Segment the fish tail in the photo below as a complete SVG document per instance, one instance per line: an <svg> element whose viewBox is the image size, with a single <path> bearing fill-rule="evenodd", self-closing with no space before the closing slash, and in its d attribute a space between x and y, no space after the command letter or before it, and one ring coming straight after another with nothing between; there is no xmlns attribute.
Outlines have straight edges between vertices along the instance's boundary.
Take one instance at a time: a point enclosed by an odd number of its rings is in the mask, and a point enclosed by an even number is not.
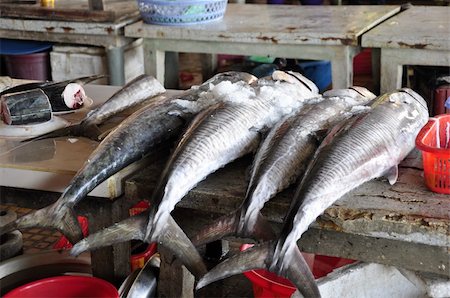
<svg viewBox="0 0 450 298"><path fill-rule="evenodd" d="M206 273L206 267L202 258L193 244L183 231L178 225L173 218L169 215L164 224L164 229L160 232L156 234L154 233L146 236L146 238L156 242L160 245L166 248L181 261L184 266L198 279Z"/></svg>
<svg viewBox="0 0 450 298"><path fill-rule="evenodd" d="M250 248L225 260L212 269L200 279L195 289L199 289L213 282L250 270L257 269L268 269L268 264L270 264L275 246L275 242L271 241Z"/></svg>
<svg viewBox="0 0 450 298"><path fill-rule="evenodd" d="M100 231L90 235L74 245L71 251L71 255L78 255L82 252L114 244L131 240L144 240L145 231L148 221L148 212L144 212L113 225Z"/></svg>
<svg viewBox="0 0 450 298"><path fill-rule="evenodd" d="M274 260L275 242L270 241L250 248L224 261L212 269L199 280L196 288L199 289L211 283L249 270L258 269L265 269L287 278L293 283L304 297L320 297L320 293L314 278L299 249L296 247L290 251L289 258L284 257L284 260ZM277 264L272 267L271 264Z"/></svg>
<svg viewBox="0 0 450 298"><path fill-rule="evenodd" d="M238 228L240 211L236 211L234 212L223 216L219 218L204 228L199 232L196 235L192 240L193 244L196 246L198 246L218 240L230 235L236 234Z"/></svg>
<svg viewBox="0 0 450 298"><path fill-rule="evenodd" d="M68 207L57 207L57 205L50 205L50 206L37 210L31 212L0 228L0 235L7 233L17 229L21 230L34 227L47 228L54 228L60 231L71 243L75 243L83 238L82 232L79 225L76 215L72 209Z"/></svg>

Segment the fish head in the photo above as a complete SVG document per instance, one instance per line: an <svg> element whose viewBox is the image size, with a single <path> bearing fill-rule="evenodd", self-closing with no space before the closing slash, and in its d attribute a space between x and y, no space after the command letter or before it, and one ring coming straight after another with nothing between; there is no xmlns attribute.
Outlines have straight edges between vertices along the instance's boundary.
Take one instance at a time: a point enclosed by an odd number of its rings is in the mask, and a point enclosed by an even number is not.
<svg viewBox="0 0 450 298"><path fill-rule="evenodd" d="M344 100L348 104L352 106L364 105L376 98L376 95L367 89L363 87L353 86L345 89L335 89L329 90L323 93L323 96L327 98L336 97Z"/></svg>
<svg viewBox="0 0 450 298"><path fill-rule="evenodd" d="M317 94L319 93L318 87L310 80L304 76L297 72L291 71L283 71L275 70L272 75L272 79L276 81L282 81L302 86L307 89L310 93Z"/></svg>
<svg viewBox="0 0 450 298"><path fill-rule="evenodd" d="M396 141L399 145L398 148L405 148L405 150L412 150L406 146L401 146L403 143L414 144L414 141L420 129L427 123L429 116L428 110L426 102L419 94L408 88L404 88L386 94L378 98L376 102L389 102L389 105L386 105L386 108L397 111L395 113L398 120L397 124L401 131Z"/></svg>
<svg viewBox="0 0 450 298"><path fill-rule="evenodd" d="M257 77L245 72L230 71L226 72L219 73L215 75L201 85L208 89L211 84L216 85L221 82L226 81L230 81L228 82L235 83L241 81L248 83L246 84L251 84L256 81L257 81Z"/></svg>
<svg viewBox="0 0 450 298"><path fill-rule="evenodd" d="M71 109L78 109L82 107L86 98L86 94L83 88L80 84L76 83L69 83L65 88L62 94L64 102L67 107Z"/></svg>

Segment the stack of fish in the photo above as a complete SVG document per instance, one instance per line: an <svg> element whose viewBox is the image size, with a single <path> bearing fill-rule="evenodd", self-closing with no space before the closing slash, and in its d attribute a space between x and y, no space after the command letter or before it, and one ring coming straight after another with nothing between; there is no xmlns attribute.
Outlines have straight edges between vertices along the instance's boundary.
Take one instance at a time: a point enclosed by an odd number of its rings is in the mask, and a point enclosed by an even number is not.
<svg viewBox="0 0 450 298"><path fill-rule="evenodd" d="M167 248L200 280L197 286L201 287L216 280L251 269L264 268L290 279L305 297L321 296L313 277L297 246L297 241L308 227L327 208L343 195L368 180L387 174L391 183L396 181L397 165L414 147L414 139L429 117L425 101L412 90L404 89L375 98L367 89L355 87L343 90L333 90L319 96L316 85L299 74L276 71L271 77L259 79L244 73L220 73L200 86L186 91L178 98L158 97L150 100L146 106L129 117L105 138L95 150L56 203L27 215L0 229L0 233L36 226L57 228L73 243L79 242L72 249L73 254L118 242L135 239L158 243ZM233 234L242 237L253 237L262 243L225 261L207 273L202 258L191 241L170 215L176 204L194 187L211 173L240 157L257 149L246 196L239 210L200 231L192 242L198 245ZM186 124L188 124L166 166L153 196L152 207L149 211L133 217L83 239L72 208L101 182L129 164L150 153L160 144L179 135ZM299 184L280 235L274 234L260 212L267 201L296 180ZM260 136L268 131L267 137L260 143ZM71 132L67 130L56 134Z"/></svg>

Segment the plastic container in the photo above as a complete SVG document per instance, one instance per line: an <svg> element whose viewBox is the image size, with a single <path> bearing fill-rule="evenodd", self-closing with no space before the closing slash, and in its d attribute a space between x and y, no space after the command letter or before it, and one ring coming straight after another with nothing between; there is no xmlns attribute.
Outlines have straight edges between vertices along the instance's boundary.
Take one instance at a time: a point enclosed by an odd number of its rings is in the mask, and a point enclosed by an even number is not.
<svg viewBox="0 0 450 298"><path fill-rule="evenodd" d="M354 57L353 62L353 69L354 75L367 75L372 73L372 58L371 49L364 49Z"/></svg>
<svg viewBox="0 0 450 298"><path fill-rule="evenodd" d="M210 22L216 20L222 19L226 10L227 0L190 0L184 1L162 0L138 0L138 8L142 18L145 23L164 25L190 25Z"/></svg>
<svg viewBox="0 0 450 298"><path fill-rule="evenodd" d="M301 0L301 4L304 5L321 5L323 4L323 0Z"/></svg>
<svg viewBox="0 0 450 298"><path fill-rule="evenodd" d="M7 298L40 298L44 297L49 298L57 298L93 297L118 298L119 294L116 288L111 284L104 280L95 277L79 276L57 276L34 281L14 289L2 297Z"/></svg>
<svg viewBox="0 0 450 298"><path fill-rule="evenodd" d="M428 123L422 128L416 138L416 147L422 151L425 185L434 192L445 194L450 194L450 114L445 114L443 115L438 115L429 119Z"/></svg>
<svg viewBox="0 0 450 298"><path fill-rule="evenodd" d="M305 76L309 79L314 82L321 92L327 88L331 84L332 80L331 67L331 62L327 60L320 60L318 61L314 61L300 62L299 65L303 70Z"/></svg>
<svg viewBox="0 0 450 298"><path fill-rule="evenodd" d="M446 113L450 113L450 108L446 107L445 104L449 97L450 99L450 85L446 84L438 87L433 91L433 96L434 100L433 107L433 115L437 115Z"/></svg>
<svg viewBox="0 0 450 298"><path fill-rule="evenodd" d="M252 282L254 297L260 297L289 298L296 291L296 287L287 279L279 276L266 270L261 269L259 270L253 270L242 273ZM354 260L325 256L315 255L313 268L312 271L315 278L318 278L326 275L337 268L354 262ZM252 244L244 244L239 248L242 251L252 246Z"/></svg>
<svg viewBox="0 0 450 298"><path fill-rule="evenodd" d="M50 67L49 52L41 52L37 53L22 55L5 55L5 60L7 75L13 78L26 79L34 80L45 81L50 79Z"/></svg>

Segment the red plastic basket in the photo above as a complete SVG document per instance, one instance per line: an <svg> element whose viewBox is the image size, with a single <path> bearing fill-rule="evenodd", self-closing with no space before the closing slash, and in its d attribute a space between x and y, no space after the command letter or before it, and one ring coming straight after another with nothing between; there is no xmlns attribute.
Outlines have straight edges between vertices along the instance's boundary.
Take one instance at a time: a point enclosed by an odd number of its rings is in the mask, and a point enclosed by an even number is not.
<svg viewBox="0 0 450 298"><path fill-rule="evenodd" d="M428 188L434 192L446 194L450 194L450 115L439 115L430 119L426 125L420 131L416 139L416 145L422 152L425 183Z"/></svg>

